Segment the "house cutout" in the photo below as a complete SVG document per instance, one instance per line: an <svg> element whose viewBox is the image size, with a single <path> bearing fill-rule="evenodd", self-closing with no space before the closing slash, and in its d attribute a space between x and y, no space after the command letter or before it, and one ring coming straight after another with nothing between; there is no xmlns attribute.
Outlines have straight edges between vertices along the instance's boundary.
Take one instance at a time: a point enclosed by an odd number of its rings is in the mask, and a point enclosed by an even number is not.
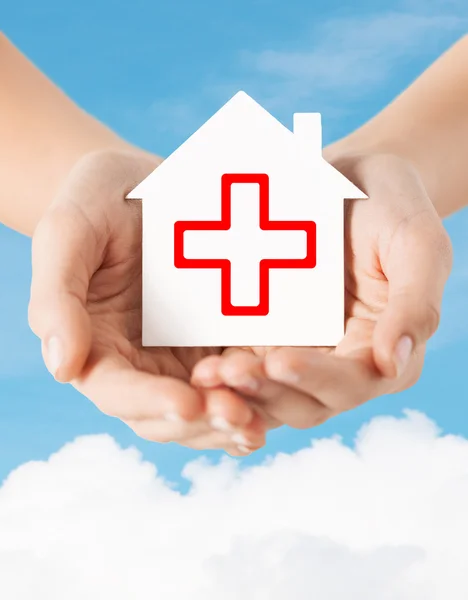
<svg viewBox="0 0 468 600"><path fill-rule="evenodd" d="M322 158L321 116L317 113L294 114L293 133L244 92L239 92L126 197L143 200L143 307L142 344L149 346L336 346L344 334L344 199L367 198L358 188Z"/></svg>

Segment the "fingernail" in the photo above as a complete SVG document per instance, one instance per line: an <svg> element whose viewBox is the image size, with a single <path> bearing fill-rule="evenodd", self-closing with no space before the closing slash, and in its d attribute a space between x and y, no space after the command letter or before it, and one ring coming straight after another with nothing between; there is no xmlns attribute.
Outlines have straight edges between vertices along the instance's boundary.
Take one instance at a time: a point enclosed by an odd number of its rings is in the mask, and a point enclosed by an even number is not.
<svg viewBox="0 0 468 600"><path fill-rule="evenodd" d="M219 378L216 373L215 375L214 375L210 373L205 375L203 374L197 374L196 379L195 378L196 383L204 387L217 387L220 383Z"/></svg>
<svg viewBox="0 0 468 600"><path fill-rule="evenodd" d="M247 447L242 445L238 445L240 446L237 446L239 451L244 453L247 454L251 454L253 450Z"/></svg>
<svg viewBox="0 0 468 600"><path fill-rule="evenodd" d="M255 392L259 390L260 386L260 382L257 380L253 378L249 378L242 381L239 386L245 390Z"/></svg>
<svg viewBox="0 0 468 600"><path fill-rule="evenodd" d="M181 422L184 420L178 413L174 412L167 412L164 414L164 418L166 421L173 422Z"/></svg>
<svg viewBox="0 0 468 600"><path fill-rule="evenodd" d="M301 376L297 373L291 370L285 370L278 379L278 381L283 381L281 382L287 383L296 384L301 382Z"/></svg>
<svg viewBox="0 0 468 600"><path fill-rule="evenodd" d="M260 382L256 379L252 377L239 377L241 378L231 377L232 378L227 377L226 382L227 384L240 389L247 391L255 392L259 390L260 386Z"/></svg>
<svg viewBox="0 0 468 600"><path fill-rule="evenodd" d="M394 358L397 370L398 376L402 375L408 365L413 349L413 342L409 336L402 336L398 342L395 348Z"/></svg>
<svg viewBox="0 0 468 600"><path fill-rule="evenodd" d="M210 423L213 429L215 429L224 432L228 432L233 430L234 426L225 419L225 418L218 416L211 418Z"/></svg>
<svg viewBox="0 0 468 600"><path fill-rule="evenodd" d="M46 345L46 356L44 357L46 365L51 374L55 376L57 372L61 365L63 358L63 349L61 340L56 336L52 336L48 341Z"/></svg>
<svg viewBox="0 0 468 600"><path fill-rule="evenodd" d="M234 443L238 446L248 447L252 444L251 443L243 434L237 433L236 433L231 438Z"/></svg>

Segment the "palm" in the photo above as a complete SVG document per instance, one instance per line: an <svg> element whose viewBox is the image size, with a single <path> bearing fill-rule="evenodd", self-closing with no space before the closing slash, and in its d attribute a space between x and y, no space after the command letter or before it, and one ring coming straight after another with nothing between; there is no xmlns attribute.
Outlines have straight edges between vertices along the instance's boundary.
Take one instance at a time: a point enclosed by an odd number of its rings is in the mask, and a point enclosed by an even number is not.
<svg viewBox="0 0 468 600"><path fill-rule="evenodd" d="M363 238L363 225L371 219L369 207L362 200L346 204L345 253L345 326L346 335L342 342L335 348L320 348L321 351L329 352L333 351L340 355L352 353L370 347L373 330L377 316L385 308L388 286L388 282L380 267L379 257L375 250L377 240L373 238L372 231ZM263 355L273 348L269 347L256 347L251 349L257 354Z"/></svg>
<svg viewBox="0 0 468 600"><path fill-rule="evenodd" d="M372 355L372 336L379 315L385 308L388 298L388 281L382 270L382 261L378 251L378 231L374 228L366 233L365 224L373 221L371 199L350 202L346 204L345 211L346 216L345 239L345 336L342 342L336 347L336 354L370 360Z"/></svg>
<svg viewBox="0 0 468 600"><path fill-rule="evenodd" d="M385 177L381 176L381 163L373 162L356 161L362 172L358 170L353 159L338 165L341 171L359 186L362 179L366 181L367 192L370 197L366 200L353 200L345 202L345 336L336 348L318 348L314 350L358 360L365 363L367 367L374 368L373 355L373 334L378 320L388 304L389 282L385 273L396 263L403 263L407 254L407 235L406 227L425 213L424 207L418 205L412 206L410 202L395 207L395 198L401 194L397 184L405 188L407 196L414 193L415 197L420 197L419 184L411 172L407 173L403 170L400 162L393 162L382 159L385 169ZM271 348L252 348L256 354L263 355L267 354ZM421 369L421 362L418 358L415 365L416 370Z"/></svg>
<svg viewBox="0 0 468 600"><path fill-rule="evenodd" d="M170 376L188 381L194 365L204 357L221 352L222 348L146 348L141 345L141 290L142 284L141 261L141 210L139 204L122 204L120 208L121 214L112 216L117 221L114 230L119 233L109 241L102 264L91 279L88 295L88 309L92 324L94 349L99 354L114 355L126 361L137 369L158 375ZM369 351L376 316L383 307L388 283L382 273L377 271L373 265L378 264L378 257L373 254L371 244L353 236L353 232L360 229L359 218L366 218L366 207L349 205L356 214L348 221L349 225L346 232L347 259L346 268L346 336L343 341L335 350L339 355ZM265 347L251 348L258 354L264 355L270 349ZM321 351L330 352L327 347Z"/></svg>
<svg viewBox="0 0 468 600"><path fill-rule="evenodd" d="M428 255L436 266L440 280L447 275L450 262L450 248L437 215L414 169L403 160L387 155L349 156L342 160L339 170L370 196L368 200L348 201L345 206L345 336L336 348L280 348L273 353L269 347L251 348L254 353L265 358L260 360L245 353L233 353L224 360L207 360L202 368L196 368L194 379L202 382L216 379L242 391L241 381L254 381L255 399L272 419L296 427L313 427L334 415L359 405L372 398L409 387L419 378L424 358L424 344L436 324L437 311L431 311L424 294L417 296L413 290L433 288L432 273L428 271ZM426 240L434 240L438 247L433 250ZM425 330L418 340L414 333ZM247 371L250 378L241 377Z"/></svg>
<svg viewBox="0 0 468 600"><path fill-rule="evenodd" d="M188 381L193 367L204 356L220 353L221 348L142 348L141 340L141 203L122 202L122 189L115 187L116 201L111 214L99 214L94 234L96 238L102 237L102 222L108 222L108 228L105 248L90 261L95 271L89 286L87 304L92 323L94 354L103 355L124 361L136 368L153 374L170 376ZM372 334L378 314L386 305L388 282L382 271L378 247L379 218L381 210L378 197L367 201L352 201L347 204L346 227L346 336L333 352L340 355L349 355L370 358ZM140 179L149 167L154 168L154 164L148 165L142 160L125 159L119 169L127 169L130 163L137 172ZM90 227L97 215L84 214L82 205L73 218L83 221L83 227ZM252 348L256 354L264 355L270 348ZM109 171L115 181L115 164ZM97 173L91 170L92 180ZM327 348L321 350L327 352L332 351Z"/></svg>
<svg viewBox="0 0 468 600"><path fill-rule="evenodd" d="M157 375L164 375L188 381L193 367L202 357L219 352L217 348L151 348L141 347L141 302L142 294L141 251L141 204L120 203L120 214L114 214L113 219L115 235L109 239L105 252L104 261L91 280L88 295L88 310L91 318L93 334L93 350L100 355L113 356L117 359L124 360L137 369Z"/></svg>

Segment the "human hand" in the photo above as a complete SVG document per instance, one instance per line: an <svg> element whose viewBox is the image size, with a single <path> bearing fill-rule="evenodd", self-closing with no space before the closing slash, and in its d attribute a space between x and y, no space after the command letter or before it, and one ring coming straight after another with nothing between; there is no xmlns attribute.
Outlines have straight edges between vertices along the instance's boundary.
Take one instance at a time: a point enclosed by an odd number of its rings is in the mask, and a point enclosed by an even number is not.
<svg viewBox="0 0 468 600"><path fill-rule="evenodd" d="M397 156L384 154L339 154L330 152L330 162L369 196L368 200L350 201L345 204L346 218L345 243L346 335L337 348L251 348L231 350L222 356L206 357L195 367L192 380L195 384L207 388L223 385L255 397L255 403L274 421L298 428L307 428L321 423L340 412L348 410L378 396L403 390L416 383L422 369L426 342L437 329L444 286L451 269L451 247L449 239L418 174L410 164Z"/></svg>
<svg viewBox="0 0 468 600"><path fill-rule="evenodd" d="M196 449L223 448L233 455L243 455L264 444L265 427L261 418L238 394L228 390L214 390L204 393L188 384L192 367L204 356L220 353L219 348L142 348L141 343L141 203L125 200L126 195L161 162L141 152L102 151L86 155L73 169L61 191L39 223L33 238L33 271L29 317L31 327L42 341L44 360L57 381L70 382L104 413L119 418L126 423L142 438L160 442L174 441Z"/></svg>

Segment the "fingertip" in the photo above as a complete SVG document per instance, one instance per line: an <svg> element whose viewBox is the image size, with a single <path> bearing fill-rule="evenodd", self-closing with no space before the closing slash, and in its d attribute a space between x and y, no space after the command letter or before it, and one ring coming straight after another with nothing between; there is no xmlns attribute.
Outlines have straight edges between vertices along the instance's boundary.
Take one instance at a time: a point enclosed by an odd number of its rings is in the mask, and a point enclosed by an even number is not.
<svg viewBox="0 0 468 600"><path fill-rule="evenodd" d="M275 381L284 381L290 383L294 376L296 371L294 362L295 356L295 352L289 348L279 348L268 354L265 358L264 367L267 377Z"/></svg>
<svg viewBox="0 0 468 600"><path fill-rule="evenodd" d="M255 394L261 388L261 382L265 377L262 359L258 358L251 353L241 351L229 355L225 359L219 366L219 373L224 384L237 389L248 394Z"/></svg>
<svg viewBox="0 0 468 600"><path fill-rule="evenodd" d="M212 427L221 431L232 431L236 429L244 427L250 423L254 416L254 411L243 398L231 390L227 389L216 389L205 392L206 412L210 423Z"/></svg>
<svg viewBox="0 0 468 600"><path fill-rule="evenodd" d="M51 337L42 343L42 351L44 362L48 370L54 378L61 382L61 375L63 359L63 345L62 341L58 336L52 335Z"/></svg>
<svg viewBox="0 0 468 600"><path fill-rule="evenodd" d="M84 310L82 314L69 315L69 318L62 319L62 324L60 334L53 333L45 336L42 346L42 350L44 361L48 370L59 383L68 383L77 378L81 373L86 364L90 352L92 340L91 327L87 313Z"/></svg>
<svg viewBox="0 0 468 600"><path fill-rule="evenodd" d="M225 448L225 452L230 456L234 458L242 458L250 456L252 453L254 451L246 447L241 446L241 447L233 445L234 446L229 446Z"/></svg>
<svg viewBox="0 0 468 600"><path fill-rule="evenodd" d="M191 381L192 385L209 388L217 387L223 384L223 380L219 373L219 367L223 360L222 356L213 355L203 359L195 365L192 372Z"/></svg>
<svg viewBox="0 0 468 600"><path fill-rule="evenodd" d="M198 390L181 381L173 381L169 378L165 378L167 385L167 392L162 395L169 399L164 409L164 419L175 422L181 421L193 422L206 417L206 402L202 393Z"/></svg>
<svg viewBox="0 0 468 600"><path fill-rule="evenodd" d="M67 351L66 346L60 337L56 336L51 336L42 346L42 352L45 365L48 370L57 382L62 383L69 383L80 375L85 363L89 350L89 345L86 350L73 348Z"/></svg>

